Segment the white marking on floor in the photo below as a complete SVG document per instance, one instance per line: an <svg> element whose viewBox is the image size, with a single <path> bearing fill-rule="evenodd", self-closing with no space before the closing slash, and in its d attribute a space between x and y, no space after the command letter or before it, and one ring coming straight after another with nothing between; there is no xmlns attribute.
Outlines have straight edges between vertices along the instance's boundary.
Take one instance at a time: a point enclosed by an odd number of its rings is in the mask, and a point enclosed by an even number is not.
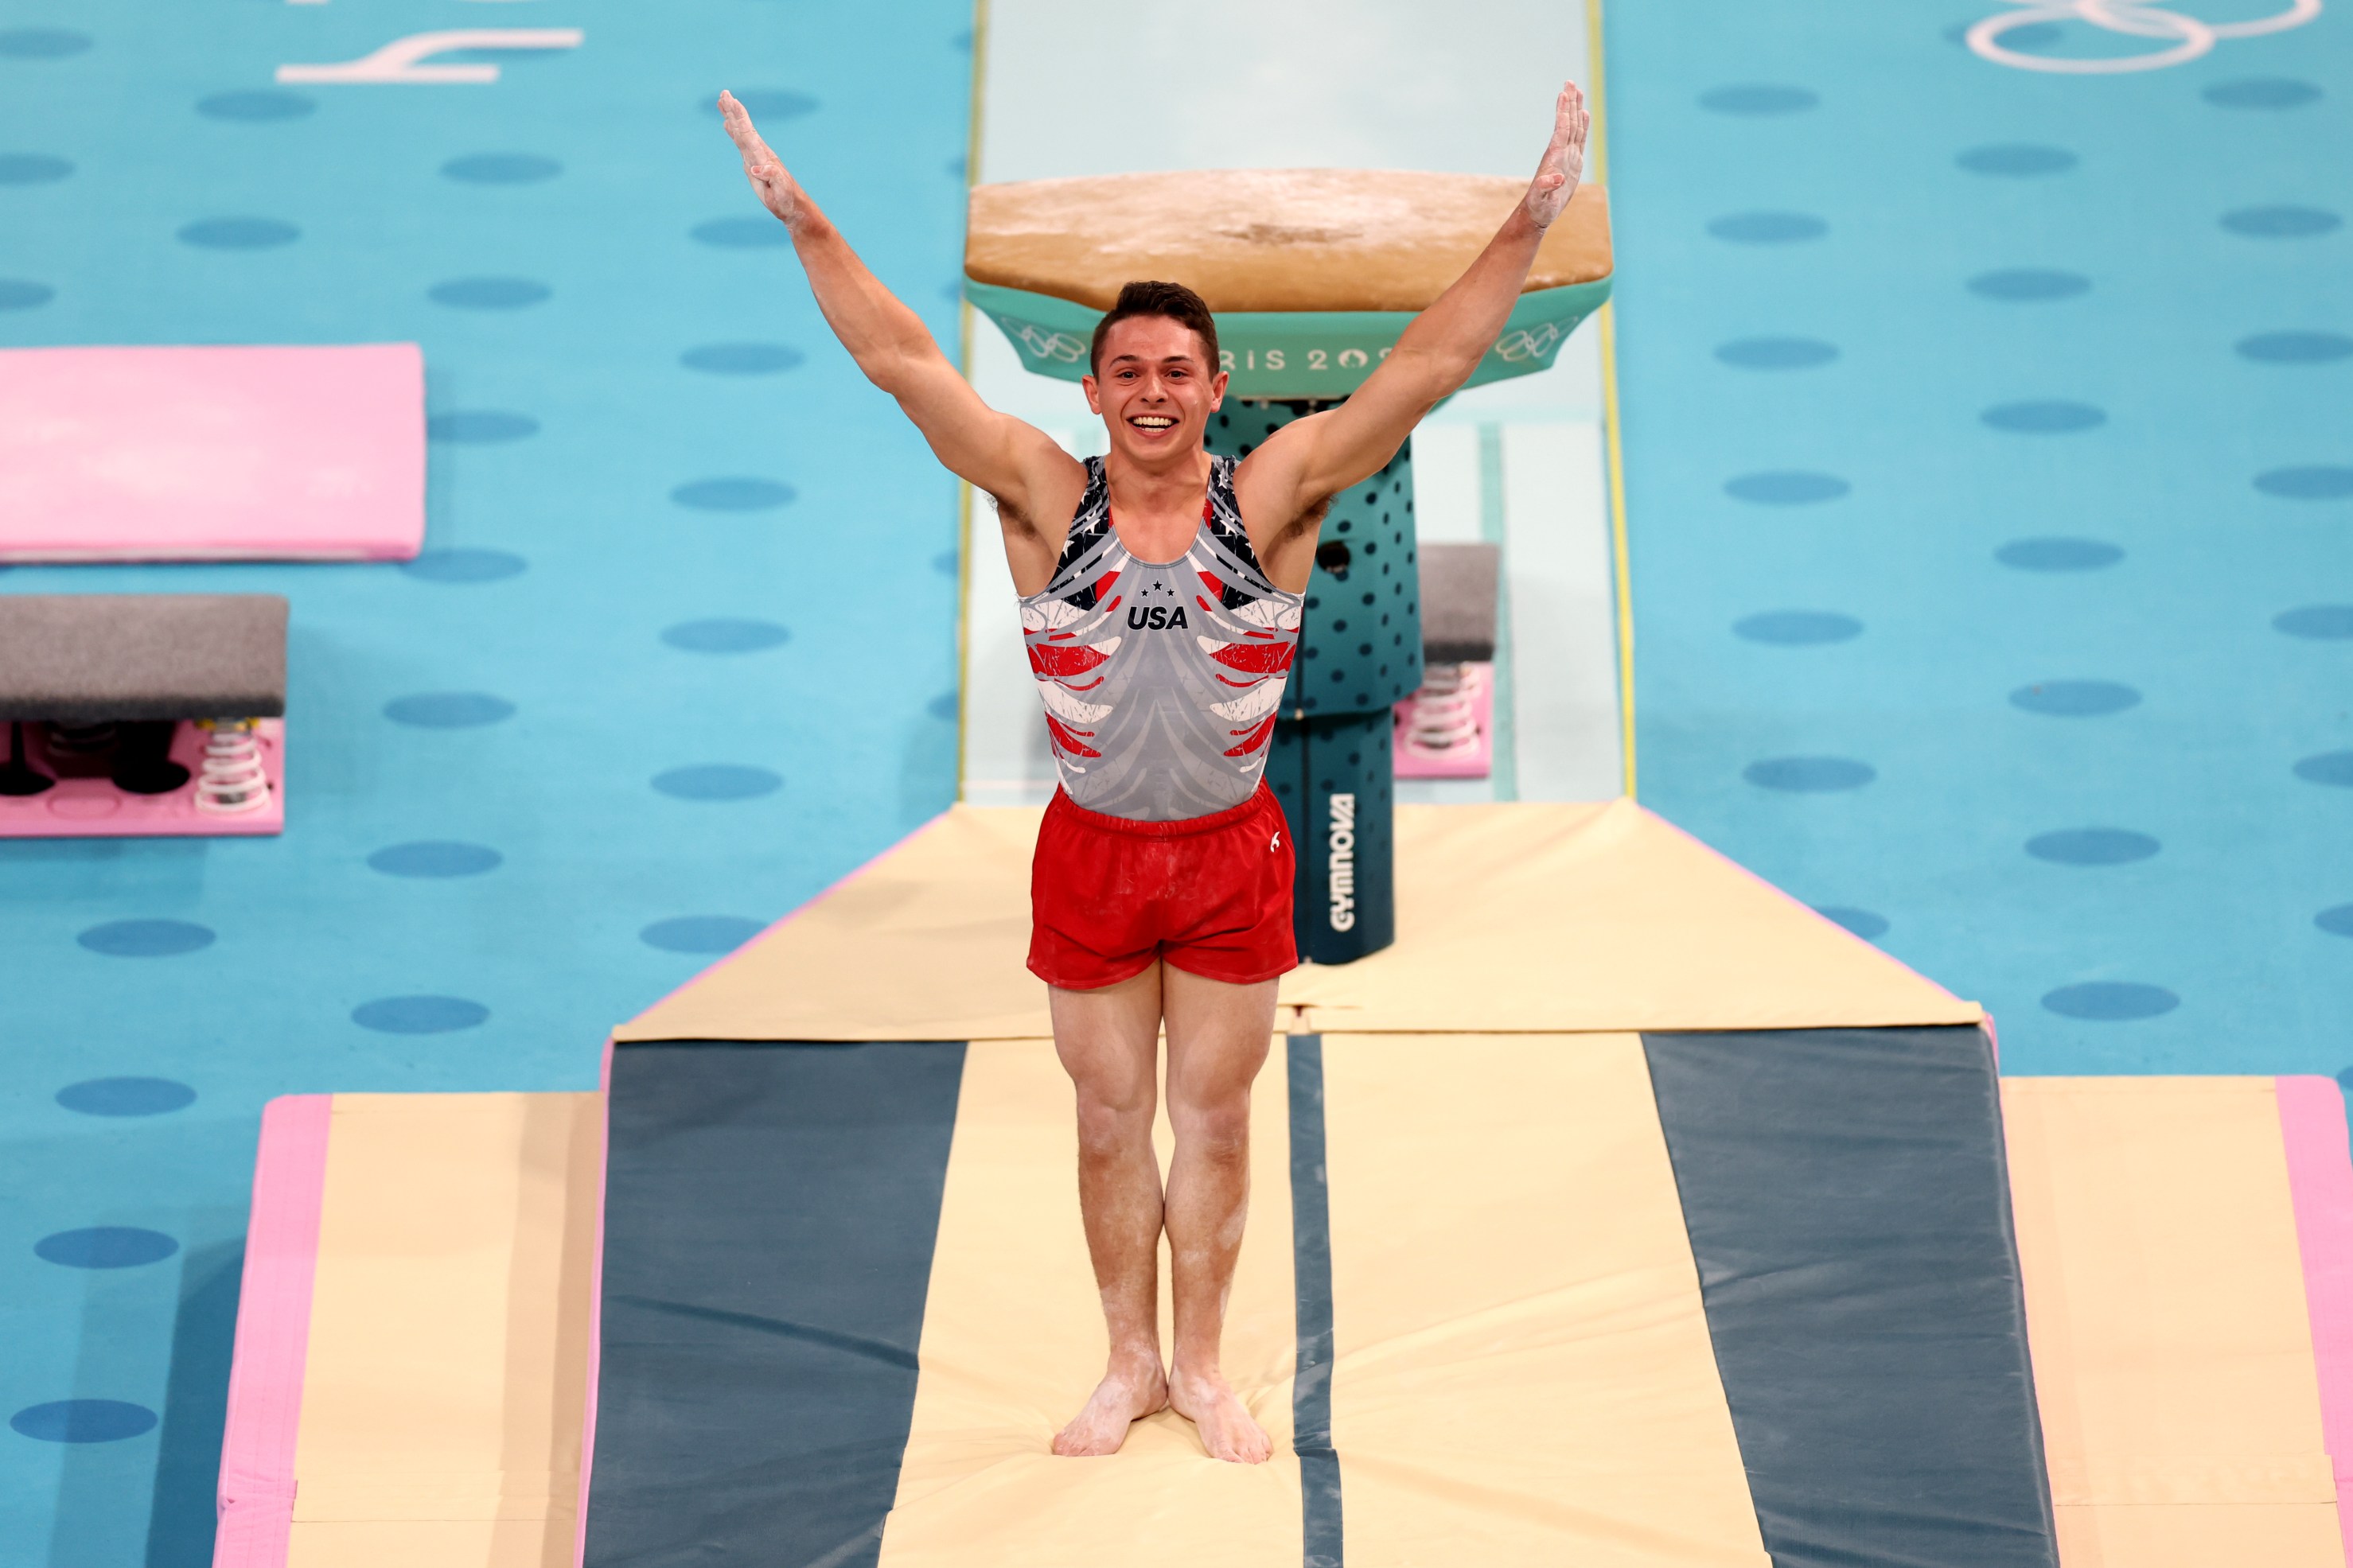
<svg viewBox="0 0 2353 1568"><path fill-rule="evenodd" d="M432 55L464 49L548 50L577 47L586 37L578 28L446 30L419 33L396 39L357 59L329 64L296 64L278 66L274 79L280 83L336 84L487 84L498 81L501 68L496 63L423 64Z"/></svg>

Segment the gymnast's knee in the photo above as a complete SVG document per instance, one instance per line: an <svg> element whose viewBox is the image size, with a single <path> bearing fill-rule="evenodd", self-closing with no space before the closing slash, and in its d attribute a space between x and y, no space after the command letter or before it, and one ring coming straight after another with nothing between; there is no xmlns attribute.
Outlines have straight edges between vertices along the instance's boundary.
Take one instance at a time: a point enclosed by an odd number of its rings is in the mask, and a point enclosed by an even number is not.
<svg viewBox="0 0 2353 1568"><path fill-rule="evenodd" d="M1180 1152L1216 1161L1246 1159L1250 1138L1250 1101L1247 1089L1241 1092L1225 1092L1189 1102L1172 1096L1169 1110L1171 1125Z"/></svg>

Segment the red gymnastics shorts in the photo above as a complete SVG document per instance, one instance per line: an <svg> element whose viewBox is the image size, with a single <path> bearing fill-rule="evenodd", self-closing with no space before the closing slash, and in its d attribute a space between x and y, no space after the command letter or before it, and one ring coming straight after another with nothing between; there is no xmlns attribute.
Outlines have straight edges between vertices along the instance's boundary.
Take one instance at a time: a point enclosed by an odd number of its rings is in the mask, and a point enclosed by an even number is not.
<svg viewBox="0 0 2353 1568"><path fill-rule="evenodd" d="M1032 866L1033 936L1027 966L1050 984L1071 990L1093 990L1132 978L1160 959L1201 977L1241 985L1272 979L1297 966L1292 921L1294 857L1282 811L1263 782L1251 797L1235 807L1202 817L1158 822L1122 819L1081 808L1058 789L1044 816Z"/></svg>

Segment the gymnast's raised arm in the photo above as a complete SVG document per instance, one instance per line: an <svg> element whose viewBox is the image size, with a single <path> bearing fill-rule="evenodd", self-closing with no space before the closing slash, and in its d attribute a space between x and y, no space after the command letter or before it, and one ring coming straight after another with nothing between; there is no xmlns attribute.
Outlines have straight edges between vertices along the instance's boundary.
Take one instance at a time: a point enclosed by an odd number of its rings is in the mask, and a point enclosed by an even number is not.
<svg viewBox="0 0 2353 1568"><path fill-rule="evenodd" d="M1546 231L1566 208L1580 178L1589 120L1580 90L1571 82L1557 96L1554 130L1525 196L1463 275L1411 322L1380 366L1339 407L1292 423L1272 436L1245 461L1237 476L1244 517L1271 524L1267 541L1252 540L1275 581L1306 580L1303 563L1289 570L1283 558L1312 552L1316 525L1329 499L1383 468L1427 412L1466 382L1499 336L1525 284Z"/></svg>
<svg viewBox="0 0 2353 1568"><path fill-rule="evenodd" d="M823 317L869 379L898 402L945 468L997 499L1012 533L1014 520L1046 518L1065 524L1085 486L1084 468L1035 426L990 408L946 358L919 318L873 275L761 138L744 106L728 91L718 99L728 133L742 155L747 177L769 211L786 226Z"/></svg>

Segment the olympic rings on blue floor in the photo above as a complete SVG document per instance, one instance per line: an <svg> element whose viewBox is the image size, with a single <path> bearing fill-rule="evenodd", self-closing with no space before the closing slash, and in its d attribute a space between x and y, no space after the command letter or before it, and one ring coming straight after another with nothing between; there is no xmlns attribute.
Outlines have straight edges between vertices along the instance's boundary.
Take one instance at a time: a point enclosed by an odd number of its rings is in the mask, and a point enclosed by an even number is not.
<svg viewBox="0 0 2353 1568"><path fill-rule="evenodd" d="M2221 39L2274 33L2301 26L2321 13L2323 0L2290 0L2286 9L2267 16L2230 23L2209 23L2143 0L2010 0L2017 8L1976 23L1965 34L1968 47L1982 58L2016 68L2062 74L2109 74L2159 68L2183 64L2210 53ZM2001 45L2000 37L2016 28L2042 23L2076 21L2131 37L2176 39L2170 47L2137 55L2094 58L2064 58L2023 54Z"/></svg>

